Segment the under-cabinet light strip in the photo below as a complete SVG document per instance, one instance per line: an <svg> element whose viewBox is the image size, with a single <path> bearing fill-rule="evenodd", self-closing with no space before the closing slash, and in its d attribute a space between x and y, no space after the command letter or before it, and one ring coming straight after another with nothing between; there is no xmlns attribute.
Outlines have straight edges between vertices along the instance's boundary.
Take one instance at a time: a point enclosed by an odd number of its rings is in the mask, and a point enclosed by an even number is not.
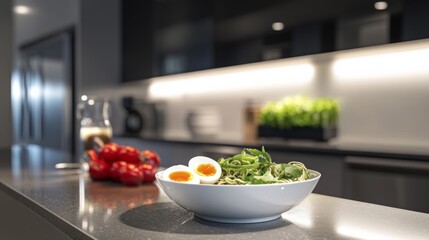
<svg viewBox="0 0 429 240"><path fill-rule="evenodd" d="M151 97L163 97L182 96L188 94L199 94L223 92L239 91L266 88L272 88L278 86L286 86L296 84L308 84L314 77L315 73L315 69L313 65L309 63L298 64L290 65L243 70L239 68L235 71L226 71L218 70L213 72L209 71L206 73L195 76L180 75L161 79L156 79L149 87L149 93Z"/></svg>
<svg viewBox="0 0 429 240"><path fill-rule="evenodd" d="M398 49L396 52L378 53L363 55L364 56L350 57L344 56L333 62L332 67L332 71L337 79L344 80L348 79L353 80L387 79L394 77L409 77L429 73L429 69L428 65L429 61L429 47L411 50L402 50Z"/></svg>

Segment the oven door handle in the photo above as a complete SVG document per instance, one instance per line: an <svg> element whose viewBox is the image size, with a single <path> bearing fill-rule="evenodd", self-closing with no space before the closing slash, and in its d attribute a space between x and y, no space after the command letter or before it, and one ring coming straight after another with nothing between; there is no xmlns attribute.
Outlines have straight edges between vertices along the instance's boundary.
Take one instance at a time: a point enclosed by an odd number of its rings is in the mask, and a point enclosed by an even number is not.
<svg viewBox="0 0 429 240"><path fill-rule="evenodd" d="M386 170L395 171L414 173L418 173L429 174L429 162L409 160L379 158L360 157L350 156L345 158L345 162L347 166L351 168L370 169L378 169L386 171Z"/></svg>

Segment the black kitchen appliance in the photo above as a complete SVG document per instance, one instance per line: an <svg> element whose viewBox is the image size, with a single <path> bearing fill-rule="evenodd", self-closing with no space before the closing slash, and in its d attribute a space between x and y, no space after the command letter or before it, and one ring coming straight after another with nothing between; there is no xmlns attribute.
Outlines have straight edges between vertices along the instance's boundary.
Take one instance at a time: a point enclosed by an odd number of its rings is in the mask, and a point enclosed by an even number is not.
<svg viewBox="0 0 429 240"><path fill-rule="evenodd" d="M163 110L164 106L163 102L158 102L145 100L141 99L137 99L131 96L124 96L122 99L122 104L126 112L126 115L124 121L124 130L126 135L138 135L142 134L149 135L160 135L163 127Z"/></svg>
<svg viewBox="0 0 429 240"><path fill-rule="evenodd" d="M128 134L139 134L143 127L143 118L141 113L135 109L134 102L134 98L132 97L127 96L122 99L122 104L125 109L127 113L126 114L124 125L125 132Z"/></svg>

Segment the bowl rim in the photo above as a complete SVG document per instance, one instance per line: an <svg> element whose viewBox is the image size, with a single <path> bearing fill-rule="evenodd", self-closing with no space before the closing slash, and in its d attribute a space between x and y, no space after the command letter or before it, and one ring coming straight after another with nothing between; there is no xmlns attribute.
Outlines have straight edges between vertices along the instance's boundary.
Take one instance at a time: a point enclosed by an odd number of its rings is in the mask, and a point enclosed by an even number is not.
<svg viewBox="0 0 429 240"><path fill-rule="evenodd" d="M174 184L183 185L197 186L212 187L261 187L274 186L291 185L300 184L308 182L317 181L321 178L321 173L317 171L310 169L307 170L310 172L316 175L315 177L302 181L291 182L285 183L280 183L262 184L258 184L238 185L240 184L234 185L219 185L215 184L187 183L176 182L168 180L162 178L162 175L165 170L159 171L155 174L156 180L159 182L166 182Z"/></svg>

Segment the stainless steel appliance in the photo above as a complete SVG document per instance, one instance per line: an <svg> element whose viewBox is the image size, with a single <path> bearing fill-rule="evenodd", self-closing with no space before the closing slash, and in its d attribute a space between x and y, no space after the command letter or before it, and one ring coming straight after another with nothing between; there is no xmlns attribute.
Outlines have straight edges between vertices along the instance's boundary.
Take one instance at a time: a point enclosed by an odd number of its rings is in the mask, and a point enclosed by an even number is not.
<svg viewBox="0 0 429 240"><path fill-rule="evenodd" d="M73 79L74 75L73 70L73 31L69 30L53 35L23 46L19 50L17 66L12 79L12 112L14 127L14 143L23 145L30 144L35 144L54 149L73 153L74 149L74 128Z"/></svg>

